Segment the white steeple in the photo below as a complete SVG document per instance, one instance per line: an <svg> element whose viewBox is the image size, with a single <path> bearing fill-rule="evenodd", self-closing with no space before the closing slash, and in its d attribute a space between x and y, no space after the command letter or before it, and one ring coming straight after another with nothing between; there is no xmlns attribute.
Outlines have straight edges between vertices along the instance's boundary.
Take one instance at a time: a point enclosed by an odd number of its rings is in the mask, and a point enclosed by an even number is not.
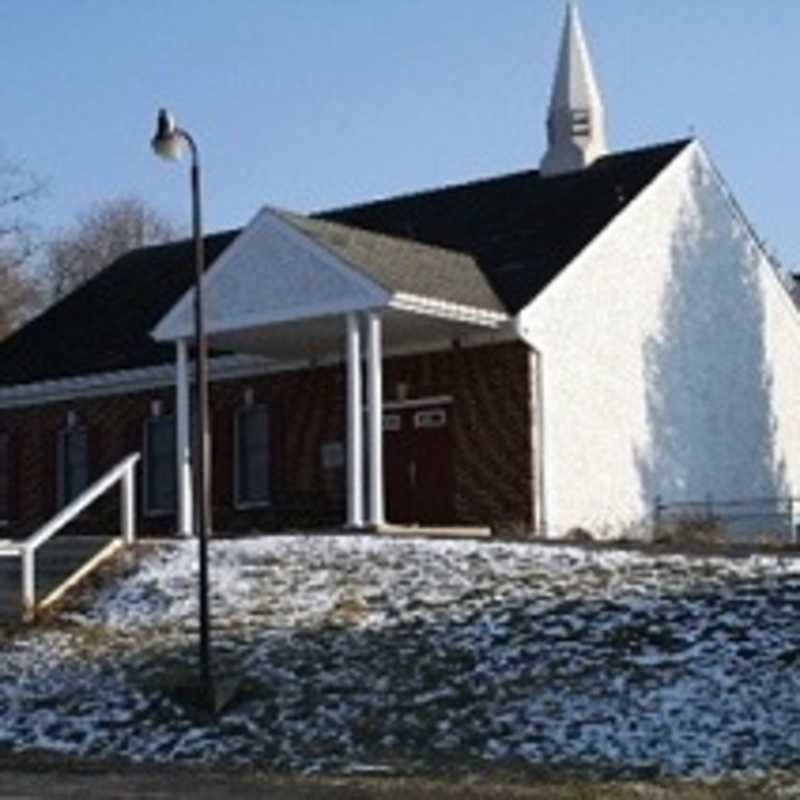
<svg viewBox="0 0 800 800"><path fill-rule="evenodd" d="M548 176L580 170L608 152L606 138L604 106L595 75L576 5L570 1L567 6L563 35L547 123L548 149L540 165L541 175Z"/></svg>

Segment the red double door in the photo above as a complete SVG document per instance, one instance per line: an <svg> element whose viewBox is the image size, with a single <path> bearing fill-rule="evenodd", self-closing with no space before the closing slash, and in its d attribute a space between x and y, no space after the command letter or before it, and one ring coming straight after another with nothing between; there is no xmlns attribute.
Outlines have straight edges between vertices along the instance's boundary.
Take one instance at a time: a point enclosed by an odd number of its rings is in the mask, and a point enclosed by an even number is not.
<svg viewBox="0 0 800 800"><path fill-rule="evenodd" d="M391 523L431 525L453 523L453 483L450 405L385 410L383 418L387 518Z"/></svg>

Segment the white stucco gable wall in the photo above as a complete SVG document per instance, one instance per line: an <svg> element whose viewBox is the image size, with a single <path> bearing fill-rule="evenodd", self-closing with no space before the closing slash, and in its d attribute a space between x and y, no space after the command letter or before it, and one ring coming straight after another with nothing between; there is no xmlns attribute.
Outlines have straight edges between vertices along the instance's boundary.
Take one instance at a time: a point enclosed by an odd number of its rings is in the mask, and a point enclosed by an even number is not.
<svg viewBox="0 0 800 800"><path fill-rule="evenodd" d="M548 528L554 535L579 525L601 534L613 534L650 513L657 495L667 502L703 499L709 493L718 500L786 495L800 485L800 423L794 409L800 396L800 332L797 316L773 271L699 144L688 147L519 316L520 331L542 352L544 494Z"/></svg>
<svg viewBox="0 0 800 800"><path fill-rule="evenodd" d="M764 313L765 349L767 357L767 367L763 376L765 383L764 391L771 401L771 412L769 420L773 445L774 470L777 477L777 487L784 495L797 497L800 493L800 315L789 293L780 280L763 252L759 251L757 255L761 269L759 275L764 297Z"/></svg>

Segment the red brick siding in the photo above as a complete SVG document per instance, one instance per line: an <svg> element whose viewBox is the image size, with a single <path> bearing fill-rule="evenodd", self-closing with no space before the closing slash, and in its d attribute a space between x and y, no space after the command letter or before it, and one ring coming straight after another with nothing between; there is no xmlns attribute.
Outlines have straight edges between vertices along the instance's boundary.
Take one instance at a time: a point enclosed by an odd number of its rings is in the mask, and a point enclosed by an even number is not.
<svg viewBox="0 0 800 800"><path fill-rule="evenodd" d="M323 469L320 451L324 442L345 441L344 365L213 383L210 394L213 447L212 468L214 529L232 531L341 524L345 515L345 469ZM528 350L520 344L511 343L387 358L384 365L385 397L392 400L398 383L407 383L410 398L440 395L453 396L452 413L455 523L493 524L497 523L532 524L531 433ZM14 530L26 532L50 517L57 508L56 440L70 410L89 431L90 476L95 479L130 451L142 449L143 422L150 416L151 401L161 400L163 414L173 413L174 389L163 389L0 411L0 429L12 433L15 465ZM270 414L272 504L262 509L236 510L234 500L234 420L249 387L255 403L268 406ZM116 493L81 519L87 530L117 523ZM161 534L174 530L175 516L141 517L140 527L144 533ZM139 480L139 509L143 506Z"/></svg>
<svg viewBox="0 0 800 800"><path fill-rule="evenodd" d="M132 450L141 450L143 423L150 415L150 400L161 399L164 413L171 413L174 391L166 389L138 393L12 409L0 409L0 428L13 432L16 464L13 530L26 533L49 518L58 508L57 446L59 432L65 428L68 412L76 413L78 425L86 426L88 433L89 468L90 480L95 480ZM94 507L83 519L84 527L93 529L112 521L117 524L118 505L115 497L109 496ZM169 531L175 527L171 517L157 520L143 520L144 527L152 533ZM142 507L141 484L139 480L139 507Z"/></svg>
<svg viewBox="0 0 800 800"><path fill-rule="evenodd" d="M316 369L273 374L261 377L219 382L211 387L210 400L213 422L213 489L215 526L224 530L272 529L306 525L339 525L344 519L344 470L335 470L336 475L326 474L322 467L320 451L322 443L333 440L344 441L345 433L344 379L342 366ZM272 503L268 509L235 510L234 463L235 413L243 407L245 389L252 389L254 404L267 406L270 415L271 485Z"/></svg>

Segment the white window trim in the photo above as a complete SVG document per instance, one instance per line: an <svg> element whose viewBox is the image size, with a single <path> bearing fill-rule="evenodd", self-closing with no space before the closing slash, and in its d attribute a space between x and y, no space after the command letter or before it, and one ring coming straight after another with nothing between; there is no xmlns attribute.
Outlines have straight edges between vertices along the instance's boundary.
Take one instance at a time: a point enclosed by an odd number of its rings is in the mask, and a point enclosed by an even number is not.
<svg viewBox="0 0 800 800"><path fill-rule="evenodd" d="M67 436L76 433L83 432L86 437L86 461L87 477L86 488L91 485L90 472L90 457L87 426L81 423L77 423L72 426L64 427L58 431L56 460L57 478L57 484L58 507L62 508L67 504L68 500L66 499L65 472L67 465L66 459L65 442ZM74 496L77 497L80 492Z"/></svg>
<svg viewBox="0 0 800 800"><path fill-rule="evenodd" d="M415 430L424 429L443 429L448 427L449 421L447 411L441 408L417 410L413 416L413 427Z"/></svg>
<svg viewBox="0 0 800 800"><path fill-rule="evenodd" d="M177 513L177 485L176 488L176 501L175 506L171 509L159 509L151 508L150 504L149 477L149 444L148 427L151 422L160 420L173 419L177 425L177 422L174 414L161 414L157 416L151 416L144 420L142 424L142 478L143 490L142 495L143 515L148 518L161 518L175 516Z"/></svg>
<svg viewBox="0 0 800 800"><path fill-rule="evenodd" d="M4 437L6 438L7 456L7 463L10 467L11 461L11 446L12 436L6 431L2 431L0 434L0 438ZM8 517L0 517L0 528L8 526L10 523L10 516ZM6 499L7 504L10 505L10 490L9 495ZM8 477L9 487L11 486L10 475Z"/></svg>
<svg viewBox="0 0 800 800"><path fill-rule="evenodd" d="M239 432L240 418L242 414L262 410L266 412L268 425L270 420L270 414L269 405L262 403L249 404L238 407L234 414L234 454L233 458L234 476L234 509L239 510L246 510L267 508L272 506L271 498L261 501L249 501L241 499L240 455L239 450L240 437ZM268 451L268 491L271 496L273 486L271 453ZM271 452L271 431L268 431L268 448Z"/></svg>

